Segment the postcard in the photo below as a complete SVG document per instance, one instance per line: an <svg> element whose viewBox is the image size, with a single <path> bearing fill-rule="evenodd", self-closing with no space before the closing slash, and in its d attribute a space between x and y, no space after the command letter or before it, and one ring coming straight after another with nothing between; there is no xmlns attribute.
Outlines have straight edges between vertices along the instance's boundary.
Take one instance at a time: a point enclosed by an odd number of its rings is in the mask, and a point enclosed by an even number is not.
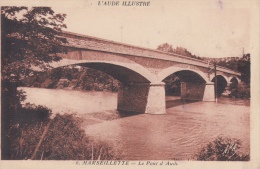
<svg viewBox="0 0 260 169"><path fill-rule="evenodd" d="M1 6L1 155L0 168L122 168L259 168L259 50L260 0L211 0L207 1L199 0L159 0L126 1L122 0L69 0L7 1L0 0Z"/></svg>

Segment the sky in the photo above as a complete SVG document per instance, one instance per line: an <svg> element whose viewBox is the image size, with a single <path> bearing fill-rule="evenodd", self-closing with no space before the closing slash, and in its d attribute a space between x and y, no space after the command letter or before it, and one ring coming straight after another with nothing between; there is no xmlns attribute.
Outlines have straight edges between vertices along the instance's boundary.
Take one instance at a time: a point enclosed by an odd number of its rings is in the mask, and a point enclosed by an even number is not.
<svg viewBox="0 0 260 169"><path fill-rule="evenodd" d="M249 0L171 0L150 0L150 6L145 7L133 6L135 7L117 6L110 6L98 5L98 0L65 0L61 1L57 0L43 5L51 6L56 13L63 13L67 14L65 22L67 26L67 31L73 32L128 44L152 49L156 49L158 45L166 42L172 45L174 48L178 46L186 48L193 54L203 57L241 57L244 49L244 53L250 53L250 33L252 20L251 19L252 14L250 10L253 3Z"/></svg>

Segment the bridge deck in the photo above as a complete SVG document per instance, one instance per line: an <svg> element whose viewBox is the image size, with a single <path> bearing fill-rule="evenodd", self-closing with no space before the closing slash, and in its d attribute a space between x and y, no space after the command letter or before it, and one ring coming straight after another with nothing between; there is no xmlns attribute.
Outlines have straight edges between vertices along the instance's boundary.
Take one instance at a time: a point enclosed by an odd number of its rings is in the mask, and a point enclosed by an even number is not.
<svg viewBox="0 0 260 169"><path fill-rule="evenodd" d="M162 51L149 49L121 43L107 40L89 36L63 31L63 37L64 35L67 39L69 43L67 46L75 48L78 48L86 50L92 50L112 53L128 55L135 56L151 58L156 59L165 60L183 63L194 65L207 68L210 67L208 66L213 67L213 65L209 65L208 62L176 54L164 52ZM240 73L223 67L217 66L217 70L223 72L240 76L242 75Z"/></svg>

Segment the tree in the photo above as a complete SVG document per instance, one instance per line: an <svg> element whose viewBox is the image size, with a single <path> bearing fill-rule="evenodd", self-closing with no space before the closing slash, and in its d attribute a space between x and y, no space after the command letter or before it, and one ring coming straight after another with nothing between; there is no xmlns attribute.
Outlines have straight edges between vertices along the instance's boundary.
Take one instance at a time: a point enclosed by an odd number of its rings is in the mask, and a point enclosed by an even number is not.
<svg viewBox="0 0 260 169"><path fill-rule="evenodd" d="M1 17L2 23L1 27L2 47L2 79L10 79L11 75L15 75L19 78L24 76L28 76L36 67L42 69L50 68L49 63L55 61L59 61L60 59L57 54L66 52L66 48L60 45L64 43L67 43L66 38L60 36L61 29L67 27L63 22L66 16L65 14L55 14L53 10L49 7L33 7L29 9L28 7L15 7L1 7Z"/></svg>
<svg viewBox="0 0 260 169"><path fill-rule="evenodd" d="M26 7L6 6L1 8L1 43L2 50L1 57L1 66L2 70L1 74L2 86L2 95L6 91L4 95L9 97L17 95L16 86L18 86L11 82L18 81L23 77L27 76L35 70L51 68L50 67L49 63L61 60L57 53L62 53L66 52L66 48L61 45L67 43L66 38L62 37L60 33L62 28L66 28L66 26L63 22L66 16L65 14L57 14L49 7L34 7L30 8ZM10 104L4 106L11 107L17 107L17 105ZM17 98L6 99L9 100L17 100Z"/></svg>
<svg viewBox="0 0 260 169"><path fill-rule="evenodd" d="M160 45L157 48L157 50L163 51L165 52L174 53L176 54L185 56L194 58L202 60L202 58L198 56L194 55L185 48L181 47L178 47L178 45L175 49L172 47L173 46L167 43L164 43Z"/></svg>
<svg viewBox="0 0 260 169"><path fill-rule="evenodd" d="M60 60L57 54L66 52L66 48L61 45L67 43L67 39L61 36L61 29L67 27L63 22L66 16L65 14L55 14L53 10L49 7L34 7L30 8L26 7L4 6L6 7L1 7L1 49L2 47L1 56L1 96L2 94L1 103L1 125L2 133L1 131L2 155L2 159L8 158L9 155L10 145L8 140L6 131L9 129L11 121L15 118L18 112L21 108L20 102L25 98L22 92L17 91L17 81L33 72L36 68L41 69L45 69L50 68L49 63Z"/></svg>
<svg viewBox="0 0 260 169"><path fill-rule="evenodd" d="M205 58L205 60L208 60L210 62L214 61L218 64L217 65L231 69L235 71L237 71L241 73L241 79L246 85L250 84L250 68L251 64L250 59L250 53L246 53L248 54L244 54L242 57L238 57L220 58L219 59L213 58Z"/></svg>
<svg viewBox="0 0 260 169"><path fill-rule="evenodd" d="M241 72L241 80L245 82L246 84L250 84L250 70L251 64L250 59L250 55L249 53L242 56L244 57L238 61L238 71Z"/></svg>
<svg viewBox="0 0 260 169"><path fill-rule="evenodd" d="M165 52L174 53L174 50L171 44L170 46L168 43L164 43L160 45L157 47L157 50L164 51Z"/></svg>

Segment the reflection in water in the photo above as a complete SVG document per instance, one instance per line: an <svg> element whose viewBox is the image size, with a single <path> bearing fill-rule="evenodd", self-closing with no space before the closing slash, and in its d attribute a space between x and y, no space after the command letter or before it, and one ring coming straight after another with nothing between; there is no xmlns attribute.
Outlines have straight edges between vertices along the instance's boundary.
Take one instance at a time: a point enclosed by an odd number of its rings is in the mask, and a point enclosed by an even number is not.
<svg viewBox="0 0 260 169"><path fill-rule="evenodd" d="M192 100L183 100L179 98L181 97L171 96L166 96L166 109L173 107L179 106L185 104L193 103L195 102L199 102L195 100L190 101Z"/></svg>
<svg viewBox="0 0 260 169"><path fill-rule="evenodd" d="M166 97L167 114L162 115L140 114L132 116L128 113L116 111L117 94L108 92L88 92L30 88L23 88L27 93L27 101L45 105L53 109L54 112L66 112L70 110L70 112L76 112L85 121L82 125L86 132L91 138L103 140L112 144L125 154L125 159L132 160L172 160L176 159L183 160L192 159L197 150L220 135L229 136L233 138L237 138L243 140L241 151L245 153L249 153L250 143L249 137L250 117L250 112L249 101L236 99L222 98L218 99L218 103L212 102L192 102L184 105L177 97Z"/></svg>

